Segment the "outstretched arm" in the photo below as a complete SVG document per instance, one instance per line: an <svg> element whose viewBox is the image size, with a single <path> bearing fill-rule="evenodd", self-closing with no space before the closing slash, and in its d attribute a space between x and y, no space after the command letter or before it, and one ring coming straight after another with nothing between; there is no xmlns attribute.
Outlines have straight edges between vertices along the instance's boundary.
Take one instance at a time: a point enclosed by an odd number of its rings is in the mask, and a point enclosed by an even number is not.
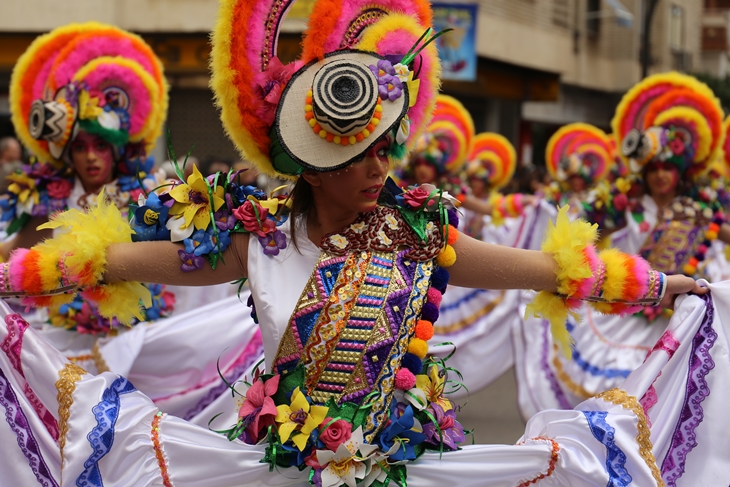
<svg viewBox="0 0 730 487"><path fill-rule="evenodd" d="M455 264L448 268L451 276L450 284L464 287L490 289L530 289L555 293L558 287L557 277L558 265L552 254L540 251L516 249L482 242L460 233L459 239L453 244L457 257ZM707 290L699 286L694 279L681 275L667 276L667 289L661 304L670 308L676 295L691 292L703 295Z"/></svg>
<svg viewBox="0 0 730 487"><path fill-rule="evenodd" d="M127 281L150 282L162 284L188 286L200 286L211 285L234 281L247 276L247 259L249 240L249 234L236 233L232 236L230 246L224 251L214 270L206 260L201 269L189 272L181 271L181 259L177 253L183 246L167 241L155 241L113 244L107 249L107 264L103 282L108 283Z"/></svg>

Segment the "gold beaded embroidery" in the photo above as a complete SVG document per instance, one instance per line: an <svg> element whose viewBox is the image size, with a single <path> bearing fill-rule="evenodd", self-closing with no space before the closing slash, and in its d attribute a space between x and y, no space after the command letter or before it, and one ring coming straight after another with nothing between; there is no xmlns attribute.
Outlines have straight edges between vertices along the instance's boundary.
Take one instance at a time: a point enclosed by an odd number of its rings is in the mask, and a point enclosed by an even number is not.
<svg viewBox="0 0 730 487"><path fill-rule="evenodd" d="M68 421L70 417L70 408L73 403L73 393L76 387L76 383L81 379L82 375L87 373L84 369L72 363L67 363L63 369L59 372L59 378L56 383L59 421L59 445L61 460L61 466L63 469L64 459L64 450L68 428Z"/></svg>
<svg viewBox="0 0 730 487"><path fill-rule="evenodd" d="M596 397L604 400L613 404L619 405L628 410L632 411L637 416L637 435L636 440L639 446L639 451L640 455L650 469L658 487L665 487L665 483L661 477L661 474L656 464L656 459L652 451L653 446L651 440L648 425L643 409L635 397L630 395L622 389L615 388L598 394Z"/></svg>
<svg viewBox="0 0 730 487"><path fill-rule="evenodd" d="M110 369L107 364L101 353L99 348L98 341L96 341L92 349L92 357L95 365L97 369L98 373L108 372Z"/></svg>

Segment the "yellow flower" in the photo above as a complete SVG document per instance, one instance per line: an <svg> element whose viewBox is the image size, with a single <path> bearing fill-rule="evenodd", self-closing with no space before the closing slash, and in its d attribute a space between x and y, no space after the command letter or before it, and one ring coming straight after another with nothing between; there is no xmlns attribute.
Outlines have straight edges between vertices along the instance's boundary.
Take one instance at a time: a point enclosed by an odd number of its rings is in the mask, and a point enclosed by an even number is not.
<svg viewBox="0 0 730 487"><path fill-rule="evenodd" d="M630 182L627 179L623 178L618 178L615 183L616 187L620 192L625 194L629 192L632 186Z"/></svg>
<svg viewBox="0 0 730 487"><path fill-rule="evenodd" d="M185 222L180 229L186 229L192 223L196 229L201 229L206 230L211 221L211 204L209 196L209 186L205 179L195 166L193 166L193 173L188 177L187 184L183 183L176 186L170 193L175 201L170 211L171 216L182 216ZM219 185L213 193L213 212L217 211L224 203L224 189Z"/></svg>
<svg viewBox="0 0 730 487"><path fill-rule="evenodd" d="M7 176L6 179L11 182L7 189L12 193L18 195L18 199L21 203L25 203L31 197L36 205L39 203L39 194L36 188L35 180L24 173L14 173Z"/></svg>
<svg viewBox="0 0 730 487"><path fill-rule="evenodd" d="M278 431L282 445L291 437L293 443L298 447L300 451L303 451L311 433L314 429L320 425L325 418L328 411L328 407L318 406L311 406L298 387L292 393L290 406L285 404L277 406L278 413L275 420L279 424ZM292 436L294 431L299 431L299 434Z"/></svg>
<svg viewBox="0 0 730 487"><path fill-rule="evenodd" d="M95 119L103 112L102 108L98 106L99 100L97 97L92 98L86 90L81 90L78 98L79 112L79 119L91 120Z"/></svg>
<svg viewBox="0 0 730 487"><path fill-rule="evenodd" d="M446 378L445 373L443 377L439 374L439 368L433 365L429 370L429 375L416 375L416 387L424 392L429 402L438 404L446 411L451 410L452 406L451 402L443 396Z"/></svg>

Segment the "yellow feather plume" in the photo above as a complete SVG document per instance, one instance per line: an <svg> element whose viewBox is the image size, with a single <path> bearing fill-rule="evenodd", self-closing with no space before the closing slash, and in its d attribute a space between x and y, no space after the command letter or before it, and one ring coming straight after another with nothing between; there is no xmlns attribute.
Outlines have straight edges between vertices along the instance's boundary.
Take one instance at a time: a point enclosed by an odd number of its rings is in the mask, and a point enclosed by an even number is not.
<svg viewBox="0 0 730 487"><path fill-rule="evenodd" d="M630 270L626 266L627 255L616 249L608 249L600 252L599 257L605 264L606 268L606 275L602 287L604 299L609 302L621 300L624 296L624 289Z"/></svg>

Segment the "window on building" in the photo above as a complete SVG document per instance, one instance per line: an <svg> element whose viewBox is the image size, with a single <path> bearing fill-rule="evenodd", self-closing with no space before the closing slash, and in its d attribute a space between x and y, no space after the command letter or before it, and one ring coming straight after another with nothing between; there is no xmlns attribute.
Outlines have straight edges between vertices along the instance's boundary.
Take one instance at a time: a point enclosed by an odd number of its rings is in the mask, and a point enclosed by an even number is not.
<svg viewBox="0 0 730 487"><path fill-rule="evenodd" d="M568 0L553 0L553 4L552 19L554 25L565 28L569 28L569 16L570 12Z"/></svg>
<svg viewBox="0 0 730 487"><path fill-rule="evenodd" d="M684 34L684 11L682 7L672 4L670 12L669 39L669 46L674 51L682 51L684 46L683 38Z"/></svg>
<svg viewBox="0 0 730 487"><path fill-rule="evenodd" d="M601 0L587 0L586 15L586 25L587 35L595 37L600 33L601 17Z"/></svg>

